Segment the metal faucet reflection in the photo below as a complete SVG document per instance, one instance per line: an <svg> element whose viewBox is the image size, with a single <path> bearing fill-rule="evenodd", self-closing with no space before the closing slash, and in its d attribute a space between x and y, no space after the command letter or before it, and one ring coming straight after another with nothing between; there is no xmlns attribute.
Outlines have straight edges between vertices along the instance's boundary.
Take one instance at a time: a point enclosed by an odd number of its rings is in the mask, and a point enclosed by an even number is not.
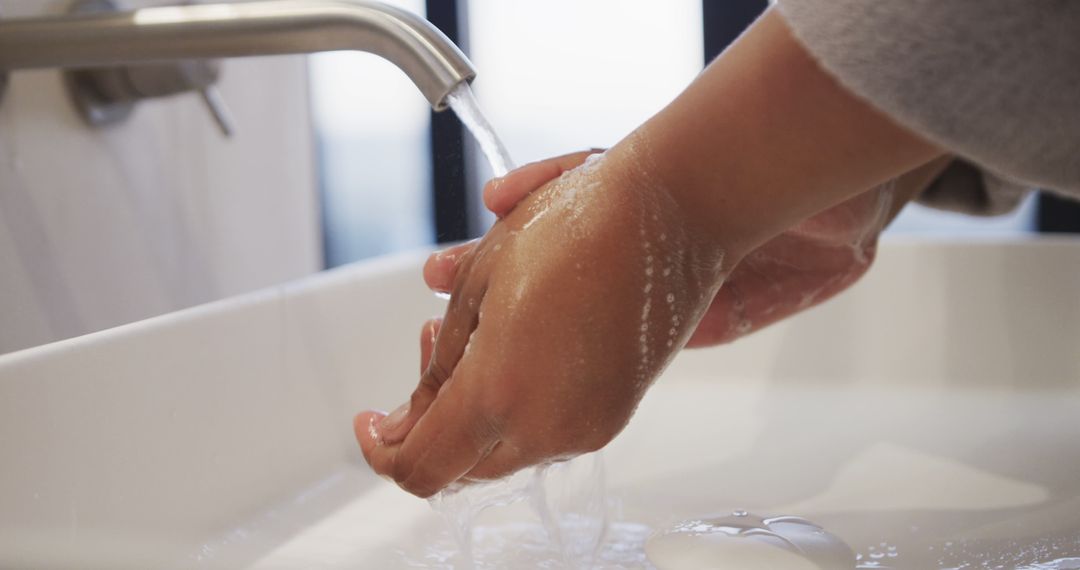
<svg viewBox="0 0 1080 570"><path fill-rule="evenodd" d="M442 32L418 15L379 2L335 0L272 0L246 3L192 5L144 8L125 12L74 14L66 16L0 20L0 71L39 68L95 68L204 59L346 50L367 51L389 60L407 74L436 111L446 109L446 96L457 86L476 77L472 64Z"/></svg>

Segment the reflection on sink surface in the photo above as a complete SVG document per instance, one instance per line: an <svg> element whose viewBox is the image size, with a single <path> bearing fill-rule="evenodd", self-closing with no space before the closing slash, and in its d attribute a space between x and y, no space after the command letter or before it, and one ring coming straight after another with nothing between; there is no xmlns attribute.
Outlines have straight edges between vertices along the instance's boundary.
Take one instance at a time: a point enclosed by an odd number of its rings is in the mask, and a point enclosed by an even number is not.
<svg viewBox="0 0 1080 570"><path fill-rule="evenodd" d="M622 537L628 545L675 521L747 509L755 513L804 515L841 538L861 556L862 567L919 568L1028 568L1080 554L1080 241L1041 241L1010 244L890 244L882 249L877 267L851 293L786 324L721 349L684 353L649 394L629 427L606 451L610 494L621 502ZM350 433L352 414L366 406L388 407L405 398L416 379L415 328L443 306L421 286L419 254L361 264L278 288L0 358L0 567L322 567L397 568L419 563L438 568L448 535L426 503L369 474ZM514 520L510 511L490 515Z"/></svg>

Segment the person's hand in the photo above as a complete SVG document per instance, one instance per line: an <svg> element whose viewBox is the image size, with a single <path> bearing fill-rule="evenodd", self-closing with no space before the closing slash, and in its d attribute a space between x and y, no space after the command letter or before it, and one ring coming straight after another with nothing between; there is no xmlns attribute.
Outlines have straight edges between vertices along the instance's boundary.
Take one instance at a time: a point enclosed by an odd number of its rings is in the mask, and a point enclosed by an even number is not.
<svg viewBox="0 0 1080 570"><path fill-rule="evenodd" d="M624 427L647 387L685 342L713 297L724 270L724 248L687 232L682 214L664 190L644 184L633 175L633 158L608 155L542 185L503 217L483 239L455 257L453 276L444 289L453 293L443 322L428 322L422 339L423 357L430 360L408 405L386 417L372 411L358 415L354 424L365 458L376 472L390 478L408 491L426 498L454 481L498 478L529 465L566 458L601 448Z"/></svg>
<svg viewBox="0 0 1080 570"><path fill-rule="evenodd" d="M889 184L866 192L819 214L769 241L746 256L731 272L688 342L688 347L701 347L725 343L821 303L855 283L867 270L875 256L878 235L886 224L909 197L902 180L899 194L895 185ZM565 155L526 165L503 178L491 180L484 188L484 203L500 218L511 212L516 204L542 185L579 165L589 156L600 151L594 150ZM425 265L424 278L430 289L439 292L449 292L461 261L477 244L470 242L433 254Z"/></svg>

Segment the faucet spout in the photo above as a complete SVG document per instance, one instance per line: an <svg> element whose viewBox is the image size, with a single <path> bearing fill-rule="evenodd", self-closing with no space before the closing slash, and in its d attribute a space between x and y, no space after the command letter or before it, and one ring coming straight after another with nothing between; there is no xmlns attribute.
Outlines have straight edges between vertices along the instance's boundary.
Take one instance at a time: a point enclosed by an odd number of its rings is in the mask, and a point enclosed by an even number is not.
<svg viewBox="0 0 1080 570"><path fill-rule="evenodd" d="M471 63L451 41L429 22L410 12L378 2L354 0L271 0L247 3L190 5L146 8L125 12L19 19L0 21L0 70L40 68L84 68L136 63L351 50L370 52L387 59L403 70L437 111L447 108L446 96L459 84L470 81L477 75Z"/></svg>

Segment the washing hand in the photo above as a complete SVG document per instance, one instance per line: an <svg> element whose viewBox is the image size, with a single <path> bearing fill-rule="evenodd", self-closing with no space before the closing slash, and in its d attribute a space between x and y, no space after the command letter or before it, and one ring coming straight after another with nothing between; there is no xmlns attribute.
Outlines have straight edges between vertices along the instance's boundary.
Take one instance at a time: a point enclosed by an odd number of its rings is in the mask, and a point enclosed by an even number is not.
<svg viewBox="0 0 1080 570"><path fill-rule="evenodd" d="M431 358L408 405L386 417L372 411L357 416L354 428L364 454L372 468L418 496L428 496L458 480L498 478L528 465L565 458L602 447L623 428L649 385L684 344L706 345L726 341L819 302L849 285L867 268L881 226L939 164L940 151L844 90L805 52L774 9L769 11L672 103L601 157L560 175L585 159L580 154L524 168L486 191L486 202L502 217L481 241L434 258L424 270L429 285L452 294L444 321L426 325L424 352ZM889 204L889 190L866 191L913 169L915 182L898 184ZM717 294L726 275L733 284Z"/></svg>
<svg viewBox="0 0 1080 570"><path fill-rule="evenodd" d="M458 256L451 285L452 295L444 321L425 324L421 350L428 363L407 407L385 418L373 411L357 416L355 429L366 458L376 472L389 477L414 494L426 497L458 479L493 479L542 461L556 460L599 449L623 429L647 387L682 345L712 298L723 271L723 249L683 230L682 214L664 191L624 175L630 157L606 156L551 181L528 196L492 228L484 238Z"/></svg>

